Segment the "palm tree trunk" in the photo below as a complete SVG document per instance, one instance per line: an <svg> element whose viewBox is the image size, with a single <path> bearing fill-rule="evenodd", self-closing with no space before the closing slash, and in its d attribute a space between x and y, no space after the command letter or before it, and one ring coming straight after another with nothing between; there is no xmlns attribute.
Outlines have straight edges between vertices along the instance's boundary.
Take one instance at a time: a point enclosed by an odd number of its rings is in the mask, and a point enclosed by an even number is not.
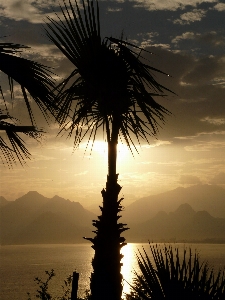
<svg viewBox="0 0 225 300"><path fill-rule="evenodd" d="M121 187L117 182L118 178L118 174L116 174L117 143L119 130L118 129L118 124L112 128L112 133L111 138L108 142L108 172L106 188L102 190L103 206L101 207L102 215L98 217L98 220L93 221L93 225L97 228L94 239L90 239L94 245L92 247L95 251L95 255L92 262L93 268L93 272L91 275L91 282L90 286L91 290L92 300L121 300L122 290L121 262L122 254L120 254L120 250L125 244L125 238L119 235L128 228L123 227L127 224L118 223L119 218L118 213L122 210L121 201L124 199L118 199L118 197Z"/></svg>

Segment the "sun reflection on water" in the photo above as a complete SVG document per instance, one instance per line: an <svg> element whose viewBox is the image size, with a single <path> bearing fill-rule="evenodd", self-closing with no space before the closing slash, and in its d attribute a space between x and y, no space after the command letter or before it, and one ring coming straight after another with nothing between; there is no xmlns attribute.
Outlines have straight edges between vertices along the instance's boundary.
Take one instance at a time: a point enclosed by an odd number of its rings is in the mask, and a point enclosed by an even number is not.
<svg viewBox="0 0 225 300"><path fill-rule="evenodd" d="M121 252L124 256L122 260L123 266L122 264L121 271L121 272L123 276L123 296L124 298L126 293L130 293L131 289L130 285L128 284L132 284L133 279L134 275L134 270L137 270L138 265L137 262L135 255L135 253L137 250L137 244L134 244L130 243L128 244L122 248Z"/></svg>
<svg viewBox="0 0 225 300"><path fill-rule="evenodd" d="M138 274L139 272L139 268L136 255L140 256L139 255L141 252L143 255L143 249L145 250L151 260L153 261L153 258L150 249L149 244L145 243L128 243L127 245L122 248L121 252L124 256L121 261L123 264L121 268L121 272L123 276L123 299L125 299L125 295L130 293L132 288L131 287L132 283L133 285L133 280L135 276L134 272L135 270Z"/></svg>

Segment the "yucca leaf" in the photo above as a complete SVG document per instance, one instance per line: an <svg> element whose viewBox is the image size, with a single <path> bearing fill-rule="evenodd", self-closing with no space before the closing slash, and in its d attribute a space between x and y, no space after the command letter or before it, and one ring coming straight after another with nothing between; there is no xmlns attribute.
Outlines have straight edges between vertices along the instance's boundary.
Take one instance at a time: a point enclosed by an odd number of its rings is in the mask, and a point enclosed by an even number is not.
<svg viewBox="0 0 225 300"><path fill-rule="evenodd" d="M225 293L225 283L224 272L219 271L214 281L214 273L212 269L210 273L207 263L200 264L199 258L196 252L192 260L192 252L190 248L188 259L186 256L187 252L184 248L183 258L181 262L178 248L173 249L171 245L161 248L157 245L150 244L150 248L153 259L152 263L145 250L144 251L145 258L139 251L138 261L141 273L135 272L136 276L132 286L134 293L133 299L143 299L143 291L147 291L148 294L147 299L176 299L188 300L192 299L195 300L199 299L210 300L219 300L224 299ZM159 289L161 289L162 298L159 293ZM156 266L156 269L153 268L153 262Z"/></svg>

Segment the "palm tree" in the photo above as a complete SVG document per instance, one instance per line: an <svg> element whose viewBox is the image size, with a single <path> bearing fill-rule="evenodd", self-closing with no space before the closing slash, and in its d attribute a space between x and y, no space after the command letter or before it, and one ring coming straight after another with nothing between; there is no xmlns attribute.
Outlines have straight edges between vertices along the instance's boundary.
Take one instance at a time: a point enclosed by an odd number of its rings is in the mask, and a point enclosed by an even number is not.
<svg viewBox="0 0 225 300"><path fill-rule="evenodd" d="M51 76L50 70L45 66L27 59L18 56L22 51L24 49L29 47L22 45L11 43L0 43L0 71L7 75L12 99L14 98L14 80L21 86L21 91L27 108L31 123L30 126L17 125L18 121L10 115L7 106L2 87L0 84L0 91L5 109L0 109L0 131L7 135L4 137L0 137L0 149L2 153L2 162L5 159L10 168L15 163L17 158L22 165L25 163L25 159L30 158L30 154L25 145L24 141L18 134L23 133L31 137L36 139L41 135L42 131L35 126L35 122L27 92L28 92L33 99L37 104L42 113L46 119L49 117L48 113L49 111L52 115L55 110L55 106L53 102L53 94L52 90L54 87L54 82Z"/></svg>
<svg viewBox="0 0 225 300"><path fill-rule="evenodd" d="M164 96L164 91L168 90L154 79L152 71L164 73L142 62L141 49L121 39L116 39L111 37L101 38L98 3L91 0L81 1L81 8L75 0L74 7L70 1L61 8L63 18L58 15L56 20L49 17L46 26L47 36L70 61L74 66L74 70L58 87L58 94L56 98L56 105L60 108L56 117L61 126L61 130L67 130L69 136L75 134L74 147L78 147L84 138L88 136L88 143L92 140L92 146L95 140L97 132L101 127L106 134L108 146L108 172L106 188L102 190L103 204L101 208L102 214L92 223L96 228L94 238L86 238L93 243L92 247L96 252L92 263L93 267L93 272L91 276L91 292L93 300L109 299L120 300L122 295L121 255L120 250L125 244L125 238L120 236L122 232L128 229L124 224L118 223L118 213L122 210L121 201L118 197L121 187L117 182L118 178L116 167L118 138L123 139L131 151L136 148L135 139L140 143L141 138L149 143L149 136L155 136L159 128L159 122L164 123L165 117L170 112L154 100L153 96Z"/></svg>

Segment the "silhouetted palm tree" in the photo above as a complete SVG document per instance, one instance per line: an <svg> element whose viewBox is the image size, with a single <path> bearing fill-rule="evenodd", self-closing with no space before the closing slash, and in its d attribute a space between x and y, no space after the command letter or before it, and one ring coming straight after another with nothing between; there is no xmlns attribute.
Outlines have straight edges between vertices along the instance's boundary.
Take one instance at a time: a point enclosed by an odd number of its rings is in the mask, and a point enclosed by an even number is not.
<svg viewBox="0 0 225 300"><path fill-rule="evenodd" d="M56 102L59 109L57 119L63 129L69 130L69 136L75 133L74 144L76 148L87 135L89 144L91 140L95 141L97 131L102 128L106 134L108 146L108 172L106 188L102 190L103 204L101 208L102 214L93 224L96 228L94 239L86 238L92 241L95 254L92 265L94 270L91 277L91 292L93 300L117 300L121 299L122 289L121 281L123 277L120 273L121 265L120 261L122 257L120 250L125 244L125 239L119 235L126 229L124 224L118 223L118 213L122 210L121 201L117 199L121 188L117 182L118 176L116 169L117 145L119 136L123 139L132 152L132 147L137 150L135 146L135 137L138 142L141 138L148 142L148 137L157 135L160 120L164 124L164 116L170 112L154 100L153 96L162 96L167 89L158 83L154 78L150 71L162 72L149 66L142 61L140 49L123 40L110 37L102 39L100 33L99 10L97 1L82 1L80 8L76 0L74 7L70 1L61 8L63 18L58 15L58 19L48 18L46 33L49 38L74 65L74 70L58 87L59 91Z"/></svg>
<svg viewBox="0 0 225 300"><path fill-rule="evenodd" d="M13 81L15 81L21 86L21 90L29 115L31 123L31 126L24 126L16 125L16 121L18 121L9 114L2 87L0 84L0 91L5 109L0 109L0 131L5 132L6 136L4 137L0 137L0 149L2 153L1 157L4 162L4 158L10 167L17 159L22 165L25 161L25 159L30 157L30 153L25 146L24 142L21 138L18 133L23 133L35 139L39 137L42 132L36 128L33 114L27 92L28 92L37 104L43 114L47 119L49 111L52 115L54 109L52 88L54 88L54 83L52 79L50 70L46 67L36 62L18 56L22 50L29 47L22 45L10 43L0 43L0 71L7 75L11 94L11 98L14 98L13 87Z"/></svg>

